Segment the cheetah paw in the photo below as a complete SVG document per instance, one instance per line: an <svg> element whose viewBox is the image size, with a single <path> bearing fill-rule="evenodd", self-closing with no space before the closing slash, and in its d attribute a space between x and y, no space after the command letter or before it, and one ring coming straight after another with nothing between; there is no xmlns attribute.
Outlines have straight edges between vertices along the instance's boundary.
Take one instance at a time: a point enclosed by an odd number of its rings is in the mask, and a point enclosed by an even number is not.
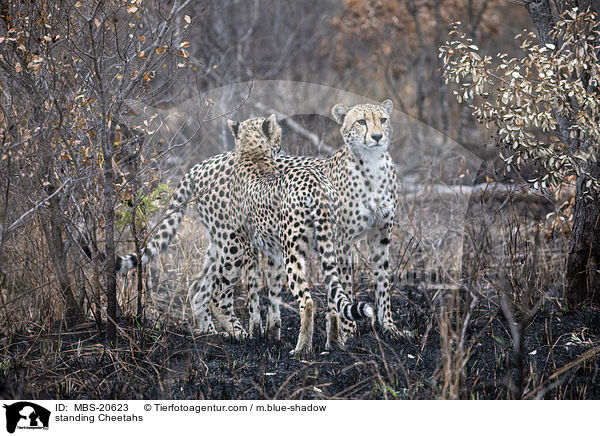
<svg viewBox="0 0 600 436"><path fill-rule="evenodd" d="M226 336L233 340L238 341L246 339L249 335L248 334L244 329L240 327L241 328L233 328L235 329L231 332L227 332Z"/></svg>
<svg viewBox="0 0 600 436"><path fill-rule="evenodd" d="M267 337L276 341L280 341L281 337L281 329L280 322L276 322L275 324L269 325L268 325L266 331L265 329L265 334Z"/></svg>
<svg viewBox="0 0 600 436"><path fill-rule="evenodd" d="M195 330L200 334L203 335L217 334L217 332L212 321L208 321L208 322L198 326Z"/></svg>
<svg viewBox="0 0 600 436"><path fill-rule="evenodd" d="M248 336L251 338L257 338L261 337L262 333L262 322L260 319L256 320L251 319L249 325Z"/></svg>
<svg viewBox="0 0 600 436"><path fill-rule="evenodd" d="M305 343L303 344L298 344L294 350L290 351L290 355L300 360L305 360L310 358L312 354L312 347L309 343Z"/></svg>

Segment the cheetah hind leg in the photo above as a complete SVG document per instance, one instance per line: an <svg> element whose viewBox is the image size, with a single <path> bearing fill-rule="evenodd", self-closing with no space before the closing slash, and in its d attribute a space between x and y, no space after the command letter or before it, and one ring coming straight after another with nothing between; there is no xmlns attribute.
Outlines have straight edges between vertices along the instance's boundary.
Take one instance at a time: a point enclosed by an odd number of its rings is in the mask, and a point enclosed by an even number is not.
<svg viewBox="0 0 600 436"><path fill-rule="evenodd" d="M260 299L259 295L260 287L260 268L258 256L258 253L255 251L247 257L245 262L247 267L248 293L249 315L249 336L252 338L261 336L263 331L262 320L260 310Z"/></svg>
<svg viewBox="0 0 600 436"><path fill-rule="evenodd" d="M357 330L357 322L348 320L343 317L340 317L340 347L344 349L349 339L349 338L355 335Z"/></svg>
<svg viewBox="0 0 600 436"><path fill-rule="evenodd" d="M218 298L213 298L211 301L211 310L223 328L222 334L235 340L240 340L245 339L248 335L242 326L239 320L233 313L233 307L235 286L230 286L230 287L221 291Z"/></svg>
<svg viewBox="0 0 600 436"><path fill-rule="evenodd" d="M283 248L285 274L287 279L287 283L291 292L299 303L300 325L298 340L295 349L291 351L292 355L300 358L304 357L308 358L312 353L312 347L314 324L314 314L315 308L305 276L307 253L309 252L308 239L305 234L305 230L301 226L294 237L285 231L280 231L281 240Z"/></svg>
<svg viewBox="0 0 600 436"><path fill-rule="evenodd" d="M195 319L196 328L200 334L213 334L217 333L210 315L210 311L208 307L210 298L210 291L206 289L206 285L207 277L205 276L203 279L194 281L190 287L189 291L194 321ZM208 278L208 279L212 280L212 278Z"/></svg>
<svg viewBox="0 0 600 436"><path fill-rule="evenodd" d="M313 324L314 318L314 305L312 299L308 299L306 302L304 307L300 309L301 321L300 332L295 349L290 352L291 355L300 358L310 358L312 351Z"/></svg>
<svg viewBox="0 0 600 436"><path fill-rule="evenodd" d="M326 318L326 330L327 334L326 349L330 350L337 346L340 346L340 337L339 333L340 329L339 324L340 318L338 312L330 308L327 313Z"/></svg>
<svg viewBox="0 0 600 436"><path fill-rule="evenodd" d="M222 264L219 270L222 274L221 280L223 285L222 291L218 286L215 290L219 293L213 293L211 308L224 330L224 334L236 340L245 339L248 335L235 315L234 308L234 293L237 285L240 281L244 255L237 251L235 255L230 249L229 254L224 254L221 260ZM238 243L240 247L243 244Z"/></svg>
<svg viewBox="0 0 600 436"><path fill-rule="evenodd" d="M214 290L218 288L218 283L217 264L219 260L214 245L210 244L207 249L207 253L199 278L193 282L188 291L188 300L191 302L193 318L196 325L196 329L202 334L213 334L217 333L212 320L209 307L211 296Z"/></svg>
<svg viewBox="0 0 600 436"><path fill-rule="evenodd" d="M283 271L280 263L270 257L268 260L268 276L269 298L269 304L267 314L267 322L266 335L272 339L279 341L281 333L281 316L280 312L281 300L280 294L283 287Z"/></svg>
<svg viewBox="0 0 600 436"><path fill-rule="evenodd" d="M327 336L326 349L330 350L336 347L343 349L345 348L349 338L355 334L357 329L357 325L355 321L351 321L346 319L335 310L330 308L327 313L326 318L326 328Z"/></svg>

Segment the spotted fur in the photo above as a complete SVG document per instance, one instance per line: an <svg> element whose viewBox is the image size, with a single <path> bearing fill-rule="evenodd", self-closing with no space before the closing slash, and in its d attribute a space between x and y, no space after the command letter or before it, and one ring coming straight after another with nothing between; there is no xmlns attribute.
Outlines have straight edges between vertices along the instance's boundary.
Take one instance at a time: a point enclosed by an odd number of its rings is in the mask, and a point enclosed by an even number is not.
<svg viewBox="0 0 600 436"><path fill-rule="evenodd" d="M274 156L275 167L281 172L292 171L299 167L312 167L328 179L338 193L336 244L342 289L350 289L352 268L351 255L353 244L366 235L370 249L371 269L376 287L375 294L377 319L385 332L395 336L399 333L393 322L390 298L389 263L390 234L396 212L396 178L394 165L388 151L391 128L389 120L393 105L388 99L379 105L364 104L351 107L336 105L331 111L339 126L345 143L338 152L325 159L310 157ZM230 217L227 213L231 199L231 180L235 163L234 152L214 156L196 165L184 176L177 188L162 223L145 250L142 259L144 265L161 250L165 249L176 232L186 207L192 201L196 202L201 223L206 229L210 243L199 279L189 288L198 326L202 331L215 332L209 311L201 311L208 303L199 299L199 289L208 286L220 287L216 255L220 236ZM270 259L268 269L270 301L267 317L268 332L276 338L280 336L280 292L284 284L282 268ZM228 288L211 301L211 308L226 330L237 336L246 334L232 312L232 289ZM262 325L257 289L258 285L256 274L249 274L250 333L260 330ZM137 255L131 254L117 259L118 272L125 272L137 263ZM328 314L328 323L338 322L333 315ZM250 268L255 268L255 263L249 262ZM229 283L235 283L235 278L231 277Z"/></svg>
<svg viewBox="0 0 600 436"><path fill-rule="evenodd" d="M392 102L387 100L379 105L363 104L349 108L340 104L333 107L332 113L338 124L345 144L338 152L326 159L288 156L280 156L274 159L280 171L287 171L304 166L315 168L331 182L339 196L337 216L338 220L336 236L337 255L343 289L352 289L352 262L351 255L354 244L360 239L366 236L370 250L371 269L375 285L377 319L386 334L397 337L401 334L392 320L391 296L389 274L389 255L391 232L396 212L397 197L396 188L397 184L395 166L388 152L391 132L390 117L393 107ZM278 277L282 275L275 265L269 263L270 297L269 317L278 317L279 311L278 299L271 295L277 292ZM259 313L258 296L252 294L254 287L250 287L250 313Z"/></svg>
<svg viewBox="0 0 600 436"><path fill-rule="evenodd" d="M229 239L241 245L245 249L230 253L235 245L224 246L223 269L239 275L235 266L250 247L256 260L256 250L263 252L276 264L281 265L289 288L298 301L300 309L300 332L294 354L310 355L312 347L314 305L305 276L307 257L313 245L319 253L324 281L327 288L328 312L339 313L348 321L373 316L373 309L364 303L352 303L340 285L334 241L338 195L331 183L320 173L309 167L299 167L289 171L278 171L273 158L274 151L280 147L281 130L273 114L270 118L253 118L240 123L229 121L229 126L236 138L236 158L232 182L232 197L231 210L233 220L239 228L234 227ZM335 343L342 345L350 332L346 332L339 336L338 323L328 323L328 345Z"/></svg>

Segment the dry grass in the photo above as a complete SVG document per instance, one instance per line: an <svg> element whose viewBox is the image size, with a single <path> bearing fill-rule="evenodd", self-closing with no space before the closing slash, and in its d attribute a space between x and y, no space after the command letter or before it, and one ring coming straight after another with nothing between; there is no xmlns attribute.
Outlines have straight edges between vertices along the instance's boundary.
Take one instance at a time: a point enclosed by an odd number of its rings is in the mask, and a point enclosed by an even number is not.
<svg viewBox="0 0 600 436"><path fill-rule="evenodd" d="M405 336L392 341L364 323L346 351L325 352L324 293L319 287L312 292L317 305L314 358L309 362L296 361L287 356L297 337L297 315L293 298L285 295L281 343L258 339L235 343L217 336L199 336L195 333L187 299L187 292L202 264L207 242L191 207L169 249L153 262L144 288L144 318L137 317L137 289L133 275L120 283L119 300L123 315L119 323L119 343L107 345L103 333L105 313L93 313L104 306L103 295L94 294L94 268L88 264L73 286L84 304L88 321L75 327L63 322L63 307L40 232L33 225L11 239L5 250L12 260L3 267L0 350L0 395L5 397L66 398L370 398L393 399L448 398L600 398L597 351L600 340L600 314L593 308L567 313L559 298L566 240L546 237L540 226L544 213L520 198L490 193L469 198L424 184L416 196L413 187L400 191L402 198L392 242L392 271L396 288L393 295L394 317ZM368 249L361 243L355 255L354 279L360 299L373 302L373 292L369 290ZM236 312L247 325L245 294L241 291L236 298ZM314 286L321 282L318 265L314 257L309 267Z"/></svg>

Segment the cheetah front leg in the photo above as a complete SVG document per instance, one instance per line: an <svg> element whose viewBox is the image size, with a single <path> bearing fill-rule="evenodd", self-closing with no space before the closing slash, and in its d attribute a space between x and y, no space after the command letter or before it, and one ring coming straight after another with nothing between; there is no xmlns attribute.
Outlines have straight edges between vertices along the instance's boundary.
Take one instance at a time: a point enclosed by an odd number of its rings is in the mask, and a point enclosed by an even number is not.
<svg viewBox="0 0 600 436"><path fill-rule="evenodd" d="M391 232L391 225L387 225L381 228L374 228L367 234L370 251L370 260L372 273L376 288L375 295L377 315L377 319L385 334L397 338L401 336L400 332L393 323L391 305L391 293L389 275L389 256Z"/></svg>
<svg viewBox="0 0 600 436"><path fill-rule="evenodd" d="M342 287L347 291L350 291L352 298L356 298L356 293L353 287L352 278L352 250L353 246L351 242L344 239L337 244L337 258L339 269L339 276Z"/></svg>
<svg viewBox="0 0 600 436"><path fill-rule="evenodd" d="M337 259L339 267L339 276L342 289L349 293L355 301L356 298L356 290L353 285L352 276L353 267L352 258L352 252L353 246L352 241L342 238L338 245L337 252ZM349 337L355 333L357 328L356 322L350 321L340 316L334 308L328 311L327 324L328 338L331 331L340 331L341 337L337 338L332 336L332 341L326 341L330 346L334 344L334 340L339 345L343 346ZM337 330L334 328L333 324L338 325Z"/></svg>
<svg viewBox="0 0 600 436"><path fill-rule="evenodd" d="M317 235L319 253L321 256L321 264L324 280L327 287L328 296L327 333L327 341L326 346L329 350L333 345L338 345L344 349L350 336L355 332L356 326L356 322L351 320L363 318L373 318L374 313L372 308L368 304L361 302L353 303L350 299L340 283L338 269L335 263L335 259L332 239L330 234L325 233L324 235ZM328 223L321 223L321 229L326 233L328 228Z"/></svg>

